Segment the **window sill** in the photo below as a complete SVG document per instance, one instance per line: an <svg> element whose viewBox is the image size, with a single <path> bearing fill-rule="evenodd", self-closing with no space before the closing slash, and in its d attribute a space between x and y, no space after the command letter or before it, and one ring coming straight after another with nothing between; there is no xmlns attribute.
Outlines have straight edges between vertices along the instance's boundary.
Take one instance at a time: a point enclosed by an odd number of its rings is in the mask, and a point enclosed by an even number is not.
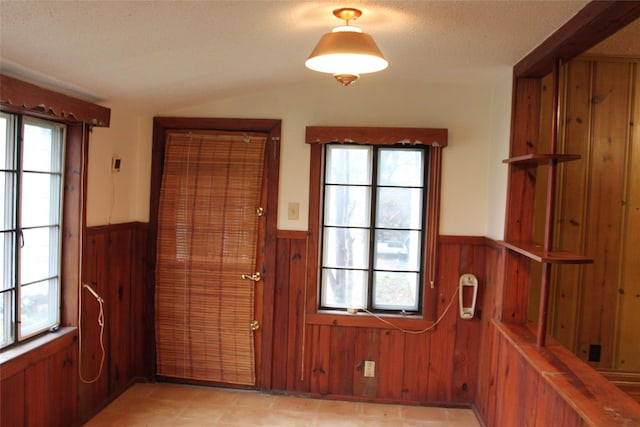
<svg viewBox="0 0 640 427"><path fill-rule="evenodd" d="M47 333L32 339L9 348L0 353L0 380L7 378L44 358L49 356L72 344L77 341L77 327L61 327L58 331Z"/></svg>
<svg viewBox="0 0 640 427"><path fill-rule="evenodd" d="M381 315L380 318L364 312L351 313L326 310L307 314L306 319L306 324L327 325L353 327L360 327L390 329L402 329L414 331L420 331L432 325L434 321L430 319L426 319L422 316L418 315Z"/></svg>

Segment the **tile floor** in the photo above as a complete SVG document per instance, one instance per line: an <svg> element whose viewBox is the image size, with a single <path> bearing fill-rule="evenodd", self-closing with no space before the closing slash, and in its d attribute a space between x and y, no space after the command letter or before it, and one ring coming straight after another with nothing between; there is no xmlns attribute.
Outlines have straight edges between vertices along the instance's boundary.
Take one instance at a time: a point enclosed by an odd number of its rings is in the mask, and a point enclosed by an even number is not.
<svg viewBox="0 0 640 427"><path fill-rule="evenodd" d="M233 427L241 426L300 427L340 426L370 427L382 426L473 427L480 426L472 410L378 404L359 402L349 402L286 396L276 396L257 392L159 383L149 384L135 384L85 425L89 427L116 426L206 426Z"/></svg>

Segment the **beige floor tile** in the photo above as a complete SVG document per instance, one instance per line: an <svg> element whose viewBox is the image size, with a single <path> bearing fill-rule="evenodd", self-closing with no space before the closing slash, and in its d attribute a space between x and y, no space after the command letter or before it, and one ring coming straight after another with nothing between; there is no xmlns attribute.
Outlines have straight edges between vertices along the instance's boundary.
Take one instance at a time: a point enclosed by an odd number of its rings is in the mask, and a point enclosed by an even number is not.
<svg viewBox="0 0 640 427"><path fill-rule="evenodd" d="M282 396L276 398L271 409L278 412L282 411L289 412L315 413L317 412L320 405L320 401L316 399L300 397Z"/></svg>
<svg viewBox="0 0 640 427"><path fill-rule="evenodd" d="M342 401L317 399L302 397L271 395L253 391L158 383L154 384L135 384L85 425L91 427L183 426L250 427L266 426L273 427L429 427L480 427L472 410Z"/></svg>

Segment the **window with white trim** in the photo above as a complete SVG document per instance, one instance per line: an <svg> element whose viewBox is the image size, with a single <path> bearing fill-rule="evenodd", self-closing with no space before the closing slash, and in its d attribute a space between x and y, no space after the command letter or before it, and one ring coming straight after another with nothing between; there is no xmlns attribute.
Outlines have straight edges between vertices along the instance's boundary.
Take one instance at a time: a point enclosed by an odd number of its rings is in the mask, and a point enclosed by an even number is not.
<svg viewBox="0 0 640 427"><path fill-rule="evenodd" d="M4 112L0 114L0 185L3 191L0 206L0 275L2 279L0 290L0 349L57 326L60 321L61 249L64 148L66 126L58 123Z"/></svg>

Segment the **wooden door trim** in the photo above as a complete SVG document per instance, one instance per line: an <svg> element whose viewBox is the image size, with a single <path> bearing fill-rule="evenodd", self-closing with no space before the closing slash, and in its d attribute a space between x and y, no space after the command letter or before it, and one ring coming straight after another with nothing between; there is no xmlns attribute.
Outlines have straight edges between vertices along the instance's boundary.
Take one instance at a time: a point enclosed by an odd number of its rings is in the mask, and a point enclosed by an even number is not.
<svg viewBox="0 0 640 427"><path fill-rule="evenodd" d="M566 61L582 53L626 26L640 17L640 2L608 0L590 2L574 16L519 62L514 67L514 76L518 78L529 77L535 77L539 78L551 72L554 62L559 58Z"/></svg>
<svg viewBox="0 0 640 427"><path fill-rule="evenodd" d="M261 326L262 336L262 344L259 367L256 378L256 386L263 390L271 390L271 375L273 340L273 330L275 287L277 216L278 197L281 119L194 118L184 117L154 117L153 124L152 164L151 173L149 233L149 268L151 287L149 294L150 313L149 334L152 338L153 370L155 376L156 368L155 337L155 269L157 230L157 219L160 197L160 191L165 147L166 133L171 130L212 130L258 132L267 134L267 150L265 154L265 175L267 182L267 199L265 225L264 267L266 273L263 277L264 290L262 303L263 317Z"/></svg>

